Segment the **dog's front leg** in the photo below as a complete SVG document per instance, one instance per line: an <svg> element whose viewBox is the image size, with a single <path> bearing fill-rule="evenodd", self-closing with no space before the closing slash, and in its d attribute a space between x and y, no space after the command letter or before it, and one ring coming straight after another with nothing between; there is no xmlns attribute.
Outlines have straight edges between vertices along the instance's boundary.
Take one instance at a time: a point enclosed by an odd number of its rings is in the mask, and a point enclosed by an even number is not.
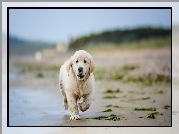
<svg viewBox="0 0 179 134"><path fill-rule="evenodd" d="M67 94L68 106L71 113L70 120L80 120L79 113L77 105L77 96L75 94L71 93L67 93L66 96Z"/></svg>
<svg viewBox="0 0 179 134"><path fill-rule="evenodd" d="M83 95L83 99L84 98L82 103L80 103L78 104L81 111L83 112L87 110L88 109L89 109L91 102L91 94L85 94L87 95Z"/></svg>

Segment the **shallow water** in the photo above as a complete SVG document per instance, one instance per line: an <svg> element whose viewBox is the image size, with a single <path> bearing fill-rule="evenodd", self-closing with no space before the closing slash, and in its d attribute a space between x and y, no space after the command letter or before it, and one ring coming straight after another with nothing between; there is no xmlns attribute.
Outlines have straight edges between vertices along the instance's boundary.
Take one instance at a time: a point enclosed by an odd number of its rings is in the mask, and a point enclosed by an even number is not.
<svg viewBox="0 0 179 134"><path fill-rule="evenodd" d="M68 115L69 115L68 111L65 111L62 106L62 99L58 97L61 97L48 90L43 89L13 88L11 87L9 90L9 120L9 125L12 126L47 126L60 125L64 120L68 120Z"/></svg>

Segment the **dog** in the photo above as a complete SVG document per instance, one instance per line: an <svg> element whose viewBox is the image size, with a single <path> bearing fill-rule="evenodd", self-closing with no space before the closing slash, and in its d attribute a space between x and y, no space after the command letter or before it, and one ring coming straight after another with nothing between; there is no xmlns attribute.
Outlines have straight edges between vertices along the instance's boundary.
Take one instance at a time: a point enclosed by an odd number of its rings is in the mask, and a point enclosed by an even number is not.
<svg viewBox="0 0 179 134"><path fill-rule="evenodd" d="M95 64L93 60L93 58L90 54L83 50L78 50L80 51L76 51L74 55L61 66L59 74L59 82L60 90L62 94L63 98L63 105L66 111L68 108L70 111L70 120L80 120L79 112L78 108L79 109L83 112L90 108L92 96L92 92L94 88L94 77L93 72L95 68ZM77 101L81 99L82 98L83 98L83 102L77 104Z"/></svg>

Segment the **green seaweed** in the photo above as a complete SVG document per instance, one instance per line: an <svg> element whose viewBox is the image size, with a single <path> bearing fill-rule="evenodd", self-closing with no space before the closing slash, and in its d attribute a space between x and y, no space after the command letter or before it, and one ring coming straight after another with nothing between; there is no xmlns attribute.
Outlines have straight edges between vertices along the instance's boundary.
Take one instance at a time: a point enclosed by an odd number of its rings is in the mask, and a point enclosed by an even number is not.
<svg viewBox="0 0 179 134"><path fill-rule="evenodd" d="M113 109L109 109L102 111L103 112L111 112L112 110Z"/></svg>
<svg viewBox="0 0 179 134"><path fill-rule="evenodd" d="M117 106L112 106L115 108L121 108L123 107Z"/></svg>
<svg viewBox="0 0 179 134"><path fill-rule="evenodd" d="M160 90L156 92L158 93L156 94L164 94L164 91Z"/></svg>
<svg viewBox="0 0 179 134"><path fill-rule="evenodd" d="M121 107L116 105L114 106L113 107L114 108L123 108ZM113 106L110 104L108 105L104 106L106 107L111 107Z"/></svg>
<svg viewBox="0 0 179 134"><path fill-rule="evenodd" d="M121 93L122 91L118 89L117 88L116 93Z"/></svg>
<svg viewBox="0 0 179 134"><path fill-rule="evenodd" d="M171 107L168 105L166 105L165 104L164 109L167 109Z"/></svg>
<svg viewBox="0 0 179 134"><path fill-rule="evenodd" d="M123 92L119 89L113 90L109 89L104 92L105 93L120 93Z"/></svg>
<svg viewBox="0 0 179 134"><path fill-rule="evenodd" d="M101 120L105 120L116 121L120 121L120 117L114 114L112 114L108 116L100 116L92 118L85 118L88 119Z"/></svg>
<svg viewBox="0 0 179 134"><path fill-rule="evenodd" d="M142 117L137 117L140 118L144 118Z"/></svg>
<svg viewBox="0 0 179 134"><path fill-rule="evenodd" d="M133 111L156 111L156 108L134 108Z"/></svg>
<svg viewBox="0 0 179 134"><path fill-rule="evenodd" d="M155 115L162 115L164 114L157 112L152 113L148 114L147 118L155 119L156 118Z"/></svg>
<svg viewBox="0 0 179 134"><path fill-rule="evenodd" d="M151 102L151 103L155 103L157 101L154 100L152 101Z"/></svg>
<svg viewBox="0 0 179 134"><path fill-rule="evenodd" d="M140 68L138 66L132 65L126 65L121 68L123 71L131 71L137 69L135 68Z"/></svg>
<svg viewBox="0 0 179 134"><path fill-rule="evenodd" d="M155 112L152 114L159 115L163 115L163 113Z"/></svg>
<svg viewBox="0 0 179 134"><path fill-rule="evenodd" d="M44 74L40 72L39 71L36 75L37 78L43 78L44 76Z"/></svg>
<svg viewBox="0 0 179 134"><path fill-rule="evenodd" d="M109 117L109 119L115 121L120 120L120 119L117 115L111 114Z"/></svg>
<svg viewBox="0 0 179 134"><path fill-rule="evenodd" d="M105 93L113 93L113 90L109 89L104 92Z"/></svg>
<svg viewBox="0 0 179 134"><path fill-rule="evenodd" d="M112 99L119 98L114 95L111 96L105 96L102 98L107 99Z"/></svg>
<svg viewBox="0 0 179 134"><path fill-rule="evenodd" d="M154 113L149 113L151 114L148 114L147 118L155 119L156 118Z"/></svg>
<svg viewBox="0 0 179 134"><path fill-rule="evenodd" d="M99 116L97 117L91 118L87 118L85 119L90 119L101 120L109 117L107 116Z"/></svg>
<svg viewBox="0 0 179 134"><path fill-rule="evenodd" d="M106 105L105 107L111 107L113 105L108 104L110 105Z"/></svg>
<svg viewBox="0 0 179 134"><path fill-rule="evenodd" d="M135 100L147 100L151 98L149 97L146 97L142 98L138 98Z"/></svg>
<svg viewBox="0 0 179 134"><path fill-rule="evenodd" d="M164 82L168 83L171 82L170 78L162 74L157 74L157 76L155 80L156 84L158 82Z"/></svg>
<svg viewBox="0 0 179 134"><path fill-rule="evenodd" d="M119 80L123 79L124 75L122 74L117 73L113 75L112 80L116 80L114 81Z"/></svg>
<svg viewBox="0 0 179 134"><path fill-rule="evenodd" d="M146 74L142 76L127 76L127 79L123 82L133 82L135 83L140 82L144 84L146 86L150 86L154 84L161 83L162 83L166 84L171 82L170 78L169 77L162 74L153 74L149 73L147 74Z"/></svg>

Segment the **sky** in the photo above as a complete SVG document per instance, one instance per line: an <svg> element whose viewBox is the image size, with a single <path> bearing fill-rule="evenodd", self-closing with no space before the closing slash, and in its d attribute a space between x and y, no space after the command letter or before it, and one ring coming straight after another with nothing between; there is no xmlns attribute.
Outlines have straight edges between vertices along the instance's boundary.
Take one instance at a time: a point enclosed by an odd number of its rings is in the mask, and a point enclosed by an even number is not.
<svg viewBox="0 0 179 134"><path fill-rule="evenodd" d="M140 26L152 26L159 27L170 28L171 24L171 9L10 9L9 14L9 33L14 36L25 39L32 40L46 41L50 42L63 43L67 43L71 37L75 38L84 35L88 35L92 33L98 33L107 30L121 29L128 28L132 28Z"/></svg>
<svg viewBox="0 0 179 134"><path fill-rule="evenodd" d="M9 31L11 35L24 39L42 41L52 42L59 43L68 43L69 38L71 37L75 38L79 37L83 35L88 35L92 33L99 33L108 30L122 29L129 28L133 28L141 26L152 26L157 27L170 28L171 24L171 14L170 9L10 9L9 16Z"/></svg>

